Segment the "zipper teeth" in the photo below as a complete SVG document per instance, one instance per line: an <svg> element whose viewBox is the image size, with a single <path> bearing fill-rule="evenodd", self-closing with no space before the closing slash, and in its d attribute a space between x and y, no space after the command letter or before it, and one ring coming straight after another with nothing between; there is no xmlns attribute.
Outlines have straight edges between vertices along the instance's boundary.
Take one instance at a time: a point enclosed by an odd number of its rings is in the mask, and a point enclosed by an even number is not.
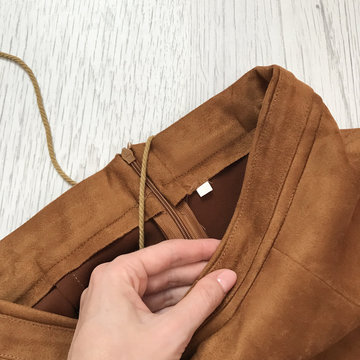
<svg viewBox="0 0 360 360"><path fill-rule="evenodd" d="M178 215L173 207L162 194L151 180L151 179L146 176L146 184L154 194L168 212L170 216L171 216L173 220L179 228L184 238L189 239L193 238L192 237L190 233L187 229L181 218ZM131 161L130 165L137 173L140 177L141 173L141 169L140 166L137 162L136 160L132 162Z"/></svg>

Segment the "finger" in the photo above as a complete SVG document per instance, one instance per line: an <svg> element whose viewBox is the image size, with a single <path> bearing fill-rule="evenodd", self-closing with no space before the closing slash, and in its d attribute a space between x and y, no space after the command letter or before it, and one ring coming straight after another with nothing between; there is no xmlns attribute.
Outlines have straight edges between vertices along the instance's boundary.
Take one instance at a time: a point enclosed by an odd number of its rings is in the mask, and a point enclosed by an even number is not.
<svg viewBox="0 0 360 360"><path fill-rule="evenodd" d="M226 294L234 285L236 281L236 274L234 271L226 269L221 269L211 273L200 279L189 293L179 302L175 305L173 309L165 314L168 318L169 322L172 323L174 329L181 329L186 332L186 336L191 336L207 317L219 306Z"/></svg>
<svg viewBox="0 0 360 360"><path fill-rule="evenodd" d="M121 258L131 263L134 262L135 264L140 261L148 277L159 273L167 269L179 266L209 259L212 255L220 242L220 240L214 239L197 239L193 240L178 239L168 240L162 242L142 249L132 253L120 256L114 260L115 264Z"/></svg>
<svg viewBox="0 0 360 360"><path fill-rule="evenodd" d="M190 288L190 285L184 286L168 289L155 294L143 297L143 301L152 312L156 312L162 309L176 304L183 298L186 293Z"/></svg>
<svg viewBox="0 0 360 360"><path fill-rule="evenodd" d="M80 308L82 308L84 306L85 300L88 290L88 288L85 288L82 292L80 298Z"/></svg>
<svg viewBox="0 0 360 360"><path fill-rule="evenodd" d="M150 277L148 280L147 288L144 295L148 295L162 291L166 289L180 286L189 285L193 283L206 265L209 261L202 261L191 264L189 264L169 269Z"/></svg>
<svg viewBox="0 0 360 360"><path fill-rule="evenodd" d="M174 307L174 305L170 306L169 306L159 310L159 311L156 312L156 314L163 314L173 309Z"/></svg>

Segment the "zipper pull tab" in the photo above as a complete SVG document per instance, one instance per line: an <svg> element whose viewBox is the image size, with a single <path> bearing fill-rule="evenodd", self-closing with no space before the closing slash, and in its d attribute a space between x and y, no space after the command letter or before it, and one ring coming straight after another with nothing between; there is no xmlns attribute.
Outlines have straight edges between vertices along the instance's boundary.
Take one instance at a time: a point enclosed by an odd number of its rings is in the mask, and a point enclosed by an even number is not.
<svg viewBox="0 0 360 360"><path fill-rule="evenodd" d="M123 148L121 153L121 157L129 164L130 164L136 160L136 159L133 152L130 148Z"/></svg>

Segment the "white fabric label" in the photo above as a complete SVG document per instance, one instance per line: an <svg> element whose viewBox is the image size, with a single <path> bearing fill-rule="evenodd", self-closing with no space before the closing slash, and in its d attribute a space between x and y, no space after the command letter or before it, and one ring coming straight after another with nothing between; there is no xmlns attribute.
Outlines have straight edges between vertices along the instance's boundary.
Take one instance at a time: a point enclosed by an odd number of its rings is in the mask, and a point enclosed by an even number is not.
<svg viewBox="0 0 360 360"><path fill-rule="evenodd" d="M213 189L208 181L207 181L196 189L196 190L200 197L202 197L212 191Z"/></svg>

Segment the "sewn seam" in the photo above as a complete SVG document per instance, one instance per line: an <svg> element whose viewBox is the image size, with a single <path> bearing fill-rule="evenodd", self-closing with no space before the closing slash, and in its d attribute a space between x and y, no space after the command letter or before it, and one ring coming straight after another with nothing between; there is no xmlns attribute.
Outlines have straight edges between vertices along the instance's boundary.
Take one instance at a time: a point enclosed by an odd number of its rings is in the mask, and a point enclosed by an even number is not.
<svg viewBox="0 0 360 360"><path fill-rule="evenodd" d="M320 118L315 132L313 141L310 147L309 153L304 166L300 175L299 180L289 199L288 207L282 223L277 234L274 238L274 240L273 244L278 236L281 231L283 224L284 224L291 206L291 204L296 192L302 176L306 166L307 159L308 159L310 155L317 136L318 130L320 125L321 119L323 115L323 110L320 115ZM238 308L245 299L252 287L255 282L265 263L271 250L274 246L274 245L272 245L272 246L269 251L265 258L265 259L255 277L244 295L243 298L237 308ZM223 326L230 320L232 316L228 316L228 318L224 321ZM220 328L215 331L212 335L216 334L222 328ZM225 304L225 306L224 307L228 305L232 298ZM286 179L285 179L283 184L285 183ZM273 215L270 221L270 223L273 217ZM234 293L233 297L236 294ZM202 340L200 343L203 342ZM259 246L260 247L261 243Z"/></svg>
<svg viewBox="0 0 360 360"><path fill-rule="evenodd" d="M211 158L223 151L227 148L232 147L234 143L237 143L250 134L256 130L254 129L250 130L252 131L247 132L242 136L240 136L234 139L229 143L228 143L198 163L194 165L189 169L185 172L173 178L169 181L161 185L165 186L185 176L192 171L197 168L201 166ZM157 157L162 164L168 169L167 165L166 167L164 161L165 160L161 160Z"/></svg>
<svg viewBox="0 0 360 360"><path fill-rule="evenodd" d="M252 286L255 282L265 263L270 252L272 247L274 247L275 242L279 235L285 222L291 206L292 202L297 190L307 163L309 157L311 153L318 131L323 113L321 113L319 117L318 125L315 132L313 141L310 147L308 155L304 163L305 164L302 170L297 183L291 194L290 194L288 203L286 208L286 212L281 223L278 231L274 238L272 245L267 254L257 273L254 278L240 303L245 299ZM266 234L266 231L258 247L255 255L249 269L249 271L257 255ZM283 190L283 188L287 178L287 175L284 181L283 185L278 198L279 199ZM305 125L297 147L298 149L299 144L305 130L306 126ZM273 214L269 221L269 225L274 217L276 206L275 208ZM296 150L289 169L290 169L294 159L297 150ZM235 292L230 299L225 305L226 306L231 300L231 299L235 294ZM244 278L245 280L247 273Z"/></svg>
<svg viewBox="0 0 360 360"><path fill-rule="evenodd" d="M42 328L55 330L65 332L71 333L75 330L74 329L61 327L56 325L51 325L38 323L28 320L22 319L8 315L0 314L0 318L4 319L10 322L25 324L28 324L32 326Z"/></svg>
<svg viewBox="0 0 360 360"><path fill-rule="evenodd" d="M249 176L249 180L247 186L244 190L245 191L244 195L243 200L240 204L240 208L239 212L237 216L236 222L226 243L219 256L212 265L209 270L209 271L213 270L214 266L223 259L230 243L238 227L239 223L239 219L242 215L244 211L244 207L243 205L246 201L248 197L249 190L253 182L253 174L254 164L258 156L258 150L254 155L254 159L252 160L251 165L248 172ZM263 134L262 130L265 125L265 123L269 116L271 115L272 111L273 104L277 101L278 95L280 91L280 77L281 73L279 73L279 77L277 80L276 88L268 108L264 117L264 121L260 124L261 128L259 130L260 134ZM263 138L263 135L258 141L260 146ZM210 316L213 317L215 314Z"/></svg>
<svg viewBox="0 0 360 360"><path fill-rule="evenodd" d="M183 186L177 180L178 177L175 177L165 161L160 158L156 153L155 148L152 152L152 153L157 159L165 168L169 173L170 175L171 173L172 179L170 181L163 184L161 185L167 185L173 182L176 182L179 186L185 190Z"/></svg>
<svg viewBox="0 0 360 360"><path fill-rule="evenodd" d="M227 241L218 258L214 262L208 270L208 273L212 271L218 262L222 261L222 260L228 248L230 242L234 235L232 235L236 232L239 225L239 219L242 215L244 211L244 203L248 197L249 189L253 181L253 173L254 163L258 156L258 150L254 155L254 159L252 160L251 167L248 173L250 177L244 195L243 200L240 204L241 207L237 216L235 224ZM262 126L259 130L260 134L263 134L262 130L265 125L266 121L272 112L273 105L277 99L280 91L280 77L281 73L279 73L279 77L277 80L275 91L269 104L269 106L264 117L264 121L260 125ZM207 323L216 316L219 311L215 311L209 316L205 322L201 325L199 329L203 328L205 325ZM247 274L246 274L241 282L234 292L235 295L239 287L243 282L246 278ZM234 295L222 306L224 307L231 301ZM260 145L263 138L263 135L258 141ZM254 257L256 257L256 253Z"/></svg>
<svg viewBox="0 0 360 360"><path fill-rule="evenodd" d="M13 360L11 359L18 360L27 360L24 358L20 358L20 357L8 354L0 353L0 357L1 359L10 360L10 359Z"/></svg>
<svg viewBox="0 0 360 360"><path fill-rule="evenodd" d="M280 80L281 72L279 75L277 86L278 85L272 101L268 109L268 112L263 121L261 125L260 134L261 137L258 142L258 150L262 145L265 138L264 134L266 130L266 125L268 124L268 120L271 116L275 105L278 101L278 97L281 89L282 89ZM234 228L226 243L218 261L220 262L225 257L234 237L234 235L238 227L240 222L240 218L244 212L244 208L243 204L247 201L243 200ZM254 180L254 171L257 160L259 156L259 150L255 154L252 163L251 161L250 176L251 176L248 183L245 194L245 199L247 199L252 184ZM261 246L262 240L259 246ZM269 221L271 222L272 217ZM245 276L243 280L247 277ZM242 284L240 283L238 287Z"/></svg>
<svg viewBox="0 0 360 360"><path fill-rule="evenodd" d="M29 292L30 291L40 284L41 282L46 281L46 277L49 272L58 264L69 257L76 252L82 249L86 244L89 241L100 233L105 230L109 227L113 225L120 220L129 212L133 209L139 206L136 204L127 210L119 217L112 222L101 229L99 230L94 234L86 240L64 257L62 258L49 268L46 272L30 289L25 292L22 296L15 300L15 303L20 298L26 296ZM148 192L148 193L145 197L145 199L152 196L152 192ZM53 286L57 284L49 283L52 287ZM62 275L65 276L66 274Z"/></svg>
<svg viewBox="0 0 360 360"><path fill-rule="evenodd" d="M58 284L55 284L53 285L55 289L59 292L63 300L72 307L73 311L78 313L78 310L72 303L63 293L61 289L56 285ZM39 299L37 303L35 304L37 304L44 298L40 298L42 299ZM46 295L45 296L46 298Z"/></svg>
<svg viewBox="0 0 360 360"><path fill-rule="evenodd" d="M360 304L357 303L338 290L326 281L316 274L309 269L301 263L289 255L290 254L285 253L279 249L278 249L274 244L273 249L277 251L298 265L317 279L336 293L350 304L360 308Z"/></svg>
<svg viewBox="0 0 360 360"><path fill-rule="evenodd" d="M311 98L306 108L306 115L305 117L306 121L303 128L302 132L298 140L297 146L292 159L290 165L286 171L288 174L294 159L298 148L302 138L307 125L310 113L311 106L313 102L314 94L312 94ZM240 287L247 277L248 272L249 272L261 246L263 242L266 232L266 230L262 239L259 244L255 254L247 272L244 277L242 281L236 288L231 297L224 303L223 308L225 308L231 301L237 292ZM239 223L239 219L243 211L243 206L237 217L237 221L227 242L219 258L215 262L212 267L209 271L225 256L224 251L228 245L231 238L233 238ZM273 100L270 105L271 109L268 109L268 113L265 117L265 120L271 116L273 109L272 103L274 105L277 101L279 92L281 87L279 82L281 73L279 74L278 85ZM277 237L286 218L292 201L292 197L294 196L302 175L301 172L299 179L299 181L290 197L289 205L282 224L275 238ZM254 279L247 290L241 302L244 300L247 294L251 288L263 266L265 262L267 257L266 257ZM319 117L319 121L318 126L315 132L313 142L310 147L308 156L310 155L313 145L315 141L321 117L323 112L322 111ZM281 188L277 199L279 199L281 195L283 188L287 178L287 174ZM253 173L251 171L251 180L249 180L246 197L253 179L252 177ZM218 310L207 319L206 323L218 314ZM275 213L276 205L274 211L269 221L269 225L270 224ZM252 164L252 169L256 160L258 153L256 153L255 158ZM231 317L225 320L224 325L229 321ZM217 329L213 334L214 334L221 329ZM260 146L261 142L263 138L258 142ZM264 126L265 121L261 124ZM265 132L261 132L262 135ZM203 324L201 327L205 326Z"/></svg>
<svg viewBox="0 0 360 360"><path fill-rule="evenodd" d="M124 217L125 215L138 206L136 203L135 205L131 207L120 216L113 221L109 224L99 230L94 234L88 238L69 253L65 256L63 257L59 260L47 270L45 275L39 278L32 287L23 294L20 298L23 297L29 293L29 291L30 291L36 287L42 282L46 280L46 276L48 272L49 272L57 265L61 262L65 260L73 254L78 251L82 249L91 239L95 237L103 231L113 225Z"/></svg>
<svg viewBox="0 0 360 360"><path fill-rule="evenodd" d="M72 276L76 281L76 282L82 289L83 291L85 288L85 286L83 284L76 275L74 271L72 274Z"/></svg>

